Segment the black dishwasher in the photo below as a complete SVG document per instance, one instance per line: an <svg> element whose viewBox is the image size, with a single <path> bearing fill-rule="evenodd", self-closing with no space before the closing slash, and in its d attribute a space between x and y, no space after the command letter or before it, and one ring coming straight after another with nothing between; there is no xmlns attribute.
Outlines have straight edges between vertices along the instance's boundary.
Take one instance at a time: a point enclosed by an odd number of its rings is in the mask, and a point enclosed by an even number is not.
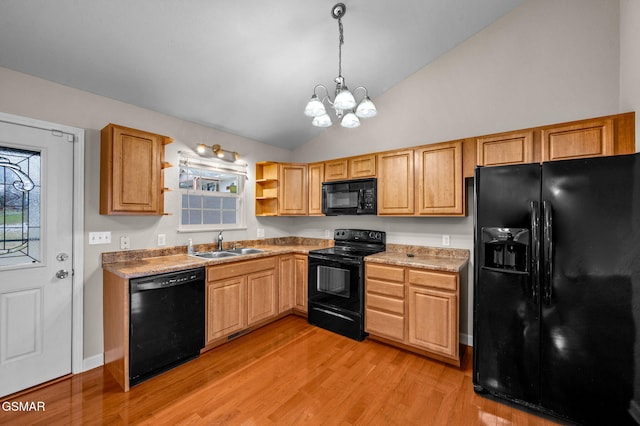
<svg viewBox="0 0 640 426"><path fill-rule="evenodd" d="M196 357L204 346L205 338L205 272L203 268L189 270L130 279L129 370L130 387Z"/></svg>

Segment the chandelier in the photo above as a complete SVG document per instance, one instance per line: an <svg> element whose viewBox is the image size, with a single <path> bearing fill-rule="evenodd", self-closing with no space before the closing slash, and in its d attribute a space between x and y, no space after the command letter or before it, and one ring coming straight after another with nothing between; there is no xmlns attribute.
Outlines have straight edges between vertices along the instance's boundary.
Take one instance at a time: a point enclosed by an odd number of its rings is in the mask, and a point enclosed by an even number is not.
<svg viewBox="0 0 640 426"><path fill-rule="evenodd" d="M338 75L334 80L336 84L334 100L331 100L328 89L324 85L319 84L314 87L313 95L307 104L304 111L305 115L309 117L313 117L312 124L318 127L328 127L333 124L324 104L325 100L335 110L335 114L340 121L341 126L349 128L354 128L359 126L360 122L359 118L365 118L374 117L377 113L376 107L370 99L366 88L362 86L357 87L353 92L354 94L360 89L364 91L364 96L361 101L357 103L354 96L347 87L342 72L341 53L344 42L343 27L341 19L346 14L346 7L343 3L339 3L332 7L331 13L332 17L338 20L339 37L338 62ZM317 93L320 88L324 89L325 96L320 100Z"/></svg>

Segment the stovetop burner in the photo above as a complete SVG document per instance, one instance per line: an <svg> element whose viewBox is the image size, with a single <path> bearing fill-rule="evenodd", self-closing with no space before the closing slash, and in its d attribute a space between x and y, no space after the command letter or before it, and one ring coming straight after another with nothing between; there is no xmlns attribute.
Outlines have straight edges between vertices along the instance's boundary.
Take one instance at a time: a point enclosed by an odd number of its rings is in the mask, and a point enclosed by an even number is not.
<svg viewBox="0 0 640 426"><path fill-rule="evenodd" d="M336 229L334 232L334 247L309 251L310 255L315 254L341 257L358 258L384 251L386 246L386 233L379 231L353 229Z"/></svg>

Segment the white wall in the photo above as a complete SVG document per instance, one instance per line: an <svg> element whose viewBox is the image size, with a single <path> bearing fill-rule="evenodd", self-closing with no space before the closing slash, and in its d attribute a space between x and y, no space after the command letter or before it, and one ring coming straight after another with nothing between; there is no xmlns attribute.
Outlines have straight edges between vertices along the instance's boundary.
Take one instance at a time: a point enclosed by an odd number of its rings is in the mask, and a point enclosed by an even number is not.
<svg viewBox="0 0 640 426"><path fill-rule="evenodd" d="M358 129L346 129L336 126L327 129L320 135L294 152L294 160L307 162L444 141L522 128L612 114L620 112L619 95L619 10L617 1L595 0L529 0L504 17L374 100L379 112L377 117L363 121ZM442 233L451 235L451 247L473 250L473 205L470 196L469 217L462 219L446 218L321 218L313 220L297 220L294 228L298 234L317 236L322 234L322 230L345 226L369 227L387 231L388 242L440 246ZM472 302L473 266L469 270L469 287L462 292L462 304L461 329L463 336L472 334ZM357 85L357 78L351 76L352 84ZM468 192L473 189L468 182Z"/></svg>
<svg viewBox="0 0 640 426"><path fill-rule="evenodd" d="M171 188L178 188L178 150L193 150L198 143L221 144L224 148L239 152L244 160L249 163L250 180L247 186L247 230L225 232L225 239L230 240L255 238L257 227L265 228L265 237L290 235L288 227L290 219L261 223L254 215L254 183L255 162L265 160L290 161L291 152L244 138L208 128L161 114L9 70L0 67L0 111L81 128L86 130L85 175L85 243L89 231L112 231L112 245L85 245L84 310L84 359L102 354L102 271L100 265L100 253L119 250L119 239L123 234L130 237L132 249L157 247L157 234L166 234L167 246L186 244L187 239L192 238L197 243L213 242L217 233L180 234L176 232L179 219L179 193L174 191L167 194L165 208L172 215L163 217L103 216L99 214L100 130L110 122L174 137L174 142L166 147L165 159L176 166L165 170L165 185Z"/></svg>
<svg viewBox="0 0 640 426"><path fill-rule="evenodd" d="M636 111L636 151L640 152L640 65L640 1L636 0L621 0L620 5L620 109L623 111Z"/></svg>

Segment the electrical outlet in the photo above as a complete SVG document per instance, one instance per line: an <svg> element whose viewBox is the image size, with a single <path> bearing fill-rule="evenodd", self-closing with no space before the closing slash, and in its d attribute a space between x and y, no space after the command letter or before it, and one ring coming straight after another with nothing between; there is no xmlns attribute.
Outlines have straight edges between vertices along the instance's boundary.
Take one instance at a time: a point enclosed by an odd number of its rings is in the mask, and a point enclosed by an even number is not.
<svg viewBox="0 0 640 426"><path fill-rule="evenodd" d="M104 244L110 244L111 242L111 232L106 231L108 232L90 232L89 235L89 244L91 245Z"/></svg>
<svg viewBox="0 0 640 426"><path fill-rule="evenodd" d="M449 246L450 244L450 236L448 235L442 235L442 245L445 246Z"/></svg>
<svg viewBox="0 0 640 426"><path fill-rule="evenodd" d="M331 231L327 229L324 233L325 233L325 238L330 238L328 239L332 238L332 233Z"/></svg>
<svg viewBox="0 0 640 426"><path fill-rule="evenodd" d="M166 244L166 235L164 234L158 234L157 239L157 245L160 246L165 246Z"/></svg>
<svg viewBox="0 0 640 426"><path fill-rule="evenodd" d="M257 228L257 238L264 238L265 234L265 232L264 228Z"/></svg>
<svg viewBox="0 0 640 426"><path fill-rule="evenodd" d="M122 250L126 250L130 249L130 240L129 236L121 236L120 239L120 249Z"/></svg>

